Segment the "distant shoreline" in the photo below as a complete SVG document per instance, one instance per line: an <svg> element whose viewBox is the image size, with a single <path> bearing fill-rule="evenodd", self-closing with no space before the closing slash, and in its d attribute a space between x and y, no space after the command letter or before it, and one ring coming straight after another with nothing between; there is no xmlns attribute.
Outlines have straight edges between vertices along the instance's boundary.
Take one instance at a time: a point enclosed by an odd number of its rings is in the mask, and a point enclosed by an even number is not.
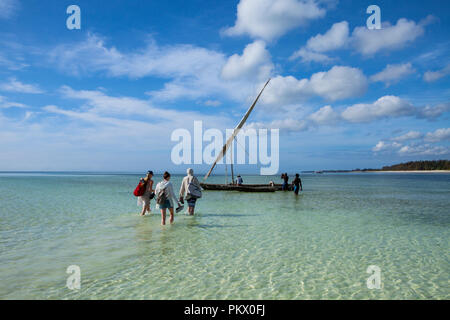
<svg viewBox="0 0 450 320"><path fill-rule="evenodd" d="M330 174L337 173L335 174L343 173L341 174L350 173L428 173L426 174L433 173L450 173L450 170L324 170L319 172L309 171L303 171L300 173L305 174Z"/></svg>
<svg viewBox="0 0 450 320"><path fill-rule="evenodd" d="M390 171L386 170L377 170L373 171L355 171L358 172L378 172L397 173L450 173L450 170L397 170L399 171L393 170Z"/></svg>

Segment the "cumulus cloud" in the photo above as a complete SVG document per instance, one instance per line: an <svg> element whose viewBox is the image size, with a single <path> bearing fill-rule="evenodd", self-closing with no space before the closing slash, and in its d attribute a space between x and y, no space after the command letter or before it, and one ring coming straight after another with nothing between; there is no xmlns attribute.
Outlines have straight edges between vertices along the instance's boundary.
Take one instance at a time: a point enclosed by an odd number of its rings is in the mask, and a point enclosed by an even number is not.
<svg viewBox="0 0 450 320"><path fill-rule="evenodd" d="M347 46L349 31L349 26L347 21L343 21L338 23L333 24L331 28L323 35L319 34L314 37L310 38L307 42L306 47L311 50L317 52L326 52L344 47L346 44Z"/></svg>
<svg viewBox="0 0 450 320"><path fill-rule="evenodd" d="M403 64L397 64L393 65L389 64L380 72L370 77L370 80L374 82L384 82L388 86L395 83L409 75L415 73L415 69L413 68L411 63L407 63Z"/></svg>
<svg viewBox="0 0 450 320"><path fill-rule="evenodd" d="M430 16L418 23L403 18L398 20L396 24L392 26L389 22L384 23L382 29L378 30L369 30L366 26L356 27L350 35L348 22L344 21L333 24L331 28L324 34L319 34L309 39L304 47L295 52L289 59L301 58L302 62L309 62L313 61L323 63L327 63L334 59L323 53L348 47L352 48L364 56L372 56L378 52L383 51L390 51L400 49L411 43L424 34L426 25L434 21L434 17ZM387 70L391 72L400 70Z"/></svg>
<svg viewBox="0 0 450 320"><path fill-rule="evenodd" d="M415 140L420 139L424 136L421 132L415 131L410 131L400 136L395 137L390 140L401 142L411 140Z"/></svg>
<svg viewBox="0 0 450 320"><path fill-rule="evenodd" d="M383 141L379 141L373 149L372 147L372 151L376 153L396 153L402 156L411 155L426 155L430 156L441 155L445 155L450 153L450 148L443 146L439 146L427 144L423 144L403 145L397 142L393 142L391 143Z"/></svg>
<svg viewBox="0 0 450 320"><path fill-rule="evenodd" d="M297 79L291 76L278 76L273 79L262 98L262 102L266 104L281 105L285 105L297 103L305 100L313 96L319 96L325 99L332 101L358 96L364 93L367 89L367 80L360 69L343 66L335 66L328 71L316 73L312 75L310 79Z"/></svg>
<svg viewBox="0 0 450 320"><path fill-rule="evenodd" d="M396 96L384 96L372 103L361 103L346 107L336 109L329 105L325 106L310 114L300 114L297 112L286 113L294 104L289 105L292 101L284 101L289 108L285 109L281 108L284 117L293 120L290 122L301 121L303 125L289 126L289 131L295 131L295 127L299 131L319 126L327 126L336 125L344 123L353 123L355 124L372 122L383 119L392 119L400 117L410 117L423 118L432 120L450 111L450 104L439 104L434 106L420 107L415 106L407 101ZM378 148L400 147L399 142L404 142L410 140L419 140L424 139L425 134L415 131L411 131L399 136L387 139L389 141L384 141ZM427 133L427 141L435 141L445 139L448 129L440 129L434 133ZM259 127L270 126L274 124L258 123ZM286 93L280 91L283 87L276 86L274 89L281 93ZM304 120L294 120L296 119L306 119ZM298 81L290 79L289 81ZM287 86L285 88L293 88ZM297 92L291 94L295 95Z"/></svg>
<svg viewBox="0 0 450 320"><path fill-rule="evenodd" d="M228 59L226 55L220 52L190 45L159 46L155 41L150 41L142 48L129 52L122 52L112 46L107 46L103 38L89 33L84 41L57 46L50 53L50 61L52 65L56 65L62 72L77 76L91 75L96 72L105 74L112 77L128 77L133 79L153 76L170 80L164 84L163 88L146 92L154 99L162 101L171 101L182 98L196 99L214 96L220 96L239 101L245 100L254 89L256 77L266 77L270 72L272 68L270 57L263 43L258 41L248 46L242 55L235 55ZM235 67L247 68L248 73L240 72ZM224 75L231 78L227 80L222 77L222 72L228 61Z"/></svg>
<svg viewBox="0 0 450 320"><path fill-rule="evenodd" d="M431 142L450 141L450 128L443 128L441 129L437 129L436 131L427 133L425 136L425 140Z"/></svg>
<svg viewBox="0 0 450 320"><path fill-rule="evenodd" d="M430 156L441 155L445 155L450 154L450 148L442 146L435 146L428 144L424 144L426 145L408 146L404 146L399 149L398 153L401 155L426 155Z"/></svg>
<svg viewBox="0 0 450 320"><path fill-rule="evenodd" d="M326 10L320 6L319 1L313 0L241 0L237 7L237 18L234 26L224 30L224 34L230 36L235 36L247 34L254 38L258 38L270 41L283 35L287 32L299 26L304 25L310 21L325 16Z"/></svg>
<svg viewBox="0 0 450 320"><path fill-rule="evenodd" d="M372 148L372 151L375 152L382 152L386 151L399 150L402 146L402 145L396 142L390 143L388 143L384 141L379 141L376 145L376 146Z"/></svg>
<svg viewBox="0 0 450 320"><path fill-rule="evenodd" d="M25 84L19 81L15 78L10 78L8 82L0 84L0 90L21 93L38 94L45 92L36 85L32 84Z"/></svg>
<svg viewBox="0 0 450 320"><path fill-rule="evenodd" d="M417 117L420 118L425 118L430 120L435 119L439 117L443 114L449 112L450 112L450 102L444 102L446 103L441 103L434 106L426 106L417 110Z"/></svg>
<svg viewBox="0 0 450 320"><path fill-rule="evenodd" d="M324 64L331 63L334 59L326 55L326 54L314 52L304 48L301 48L293 54L290 58L290 60L295 60L293 59L301 58L302 62L308 63L311 62L318 62Z"/></svg>
<svg viewBox="0 0 450 320"><path fill-rule="evenodd" d="M431 144L429 143L434 143L446 141L450 141L450 128L442 128L435 131L424 134L417 131L411 131L403 135L389 139L392 141L379 141L371 150L376 153L382 152L389 153L395 152L400 155L445 155L450 153L450 148L442 145ZM408 145L403 144L405 141L416 140Z"/></svg>
<svg viewBox="0 0 450 320"><path fill-rule="evenodd" d="M370 104L356 104L345 109L342 113L342 117L349 122L369 122L378 119L393 117L407 116L415 114L416 110L414 106L408 102L396 96L385 96Z"/></svg>
<svg viewBox="0 0 450 320"><path fill-rule="evenodd" d="M374 54L382 50L394 50L402 48L424 34L424 23L418 23L402 18L397 21L396 25L390 25L389 23L385 23L382 27L382 29L376 30L370 30L365 26L355 28L352 34L352 38L351 40L357 51L364 55L369 56Z"/></svg>
<svg viewBox="0 0 450 320"><path fill-rule="evenodd" d="M324 34L319 34L311 38L307 41L306 46L300 49L293 54L290 59L294 59L301 57L303 62L308 62L312 61L321 62L327 62L332 59L322 53L345 47L348 43L349 39L349 26L347 21L341 21L343 22L336 23Z"/></svg>
<svg viewBox="0 0 450 320"><path fill-rule="evenodd" d="M242 55L235 54L229 57L221 72L222 78L229 80L247 78L262 81L269 77L274 67L271 61L270 53L266 49L265 42L259 40L247 45L244 50Z"/></svg>
<svg viewBox="0 0 450 320"><path fill-rule="evenodd" d="M342 110L338 118L353 123L363 123L370 122L381 119L394 118L408 116L432 120L450 111L450 103L444 103L433 106L421 107L414 106L409 102L399 97L387 95L389 96L384 96L372 103L361 103L350 106ZM405 135L394 139L397 141L401 141L414 138L419 133L415 132L410 132Z"/></svg>
<svg viewBox="0 0 450 320"><path fill-rule="evenodd" d="M450 74L450 64L447 65L447 66L440 70L436 71L428 71L424 73L423 79L427 82L433 82L438 80Z"/></svg>
<svg viewBox="0 0 450 320"><path fill-rule="evenodd" d="M340 115L336 112L335 112L331 106L324 106L317 111L310 115L309 118L311 120L317 124L322 125L326 125L335 123L340 119Z"/></svg>

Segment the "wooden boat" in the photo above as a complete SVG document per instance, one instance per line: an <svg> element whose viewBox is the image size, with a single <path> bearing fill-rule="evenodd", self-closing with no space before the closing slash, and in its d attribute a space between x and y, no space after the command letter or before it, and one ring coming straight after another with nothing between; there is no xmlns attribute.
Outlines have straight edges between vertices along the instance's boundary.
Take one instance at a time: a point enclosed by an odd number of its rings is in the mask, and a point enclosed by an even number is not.
<svg viewBox="0 0 450 320"><path fill-rule="evenodd" d="M203 189L208 190L230 191L249 192L273 192L281 190L281 184L277 185L266 183L268 184L244 184L240 185L234 184L234 177L233 164L231 160L231 174L233 183L229 184L216 184L200 183ZM225 156L231 145L236 136L242 128L256 104L264 90L270 81L270 78L265 84L258 95L255 100L239 123L234 130L232 134L228 139L224 145L221 151L217 157L209 171L204 178L204 181L209 177L218 162Z"/></svg>
<svg viewBox="0 0 450 320"><path fill-rule="evenodd" d="M274 192L278 190L275 186L263 185L247 185L225 184L214 184L200 183L201 187L205 190L231 191L250 192Z"/></svg>
<svg viewBox="0 0 450 320"><path fill-rule="evenodd" d="M282 184L245 184L241 185L231 184L214 184L200 183L201 187L205 190L212 190L231 191L254 192L273 192L282 190ZM292 185L288 185L288 190L292 190Z"/></svg>

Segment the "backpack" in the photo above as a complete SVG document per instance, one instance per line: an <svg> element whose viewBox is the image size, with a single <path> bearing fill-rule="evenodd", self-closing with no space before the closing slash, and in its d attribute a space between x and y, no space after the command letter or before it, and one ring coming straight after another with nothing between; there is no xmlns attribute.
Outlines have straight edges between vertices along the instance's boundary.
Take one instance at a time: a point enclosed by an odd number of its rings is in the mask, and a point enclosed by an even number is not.
<svg viewBox="0 0 450 320"><path fill-rule="evenodd" d="M192 180L188 183L187 192L187 196L189 196L189 198L197 199L202 197L202 195L201 188L194 184L193 181L193 177Z"/></svg>
<svg viewBox="0 0 450 320"><path fill-rule="evenodd" d="M147 186L146 183L143 183L143 184L139 182L139 183L135 189L133 193L134 195L134 196L138 197L144 195Z"/></svg>
<svg viewBox="0 0 450 320"><path fill-rule="evenodd" d="M166 188L164 188L159 190L157 195L156 196L156 202L157 204L162 205L168 200L168 198L166 194Z"/></svg>

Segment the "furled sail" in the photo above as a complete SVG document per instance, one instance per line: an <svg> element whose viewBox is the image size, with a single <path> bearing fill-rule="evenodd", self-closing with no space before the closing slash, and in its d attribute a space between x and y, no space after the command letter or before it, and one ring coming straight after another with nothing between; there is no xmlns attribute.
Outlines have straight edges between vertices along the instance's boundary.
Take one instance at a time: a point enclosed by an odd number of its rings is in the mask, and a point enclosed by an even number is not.
<svg viewBox="0 0 450 320"><path fill-rule="evenodd" d="M260 97L266 86L267 86L271 79L269 78L251 106L250 107L244 116L234 130L232 134L228 139L224 145L221 151L215 160L212 166L206 175L205 174L204 180L206 180L210 175L217 163L218 162L224 157L230 146L233 140L239 132L244 125Z"/></svg>

